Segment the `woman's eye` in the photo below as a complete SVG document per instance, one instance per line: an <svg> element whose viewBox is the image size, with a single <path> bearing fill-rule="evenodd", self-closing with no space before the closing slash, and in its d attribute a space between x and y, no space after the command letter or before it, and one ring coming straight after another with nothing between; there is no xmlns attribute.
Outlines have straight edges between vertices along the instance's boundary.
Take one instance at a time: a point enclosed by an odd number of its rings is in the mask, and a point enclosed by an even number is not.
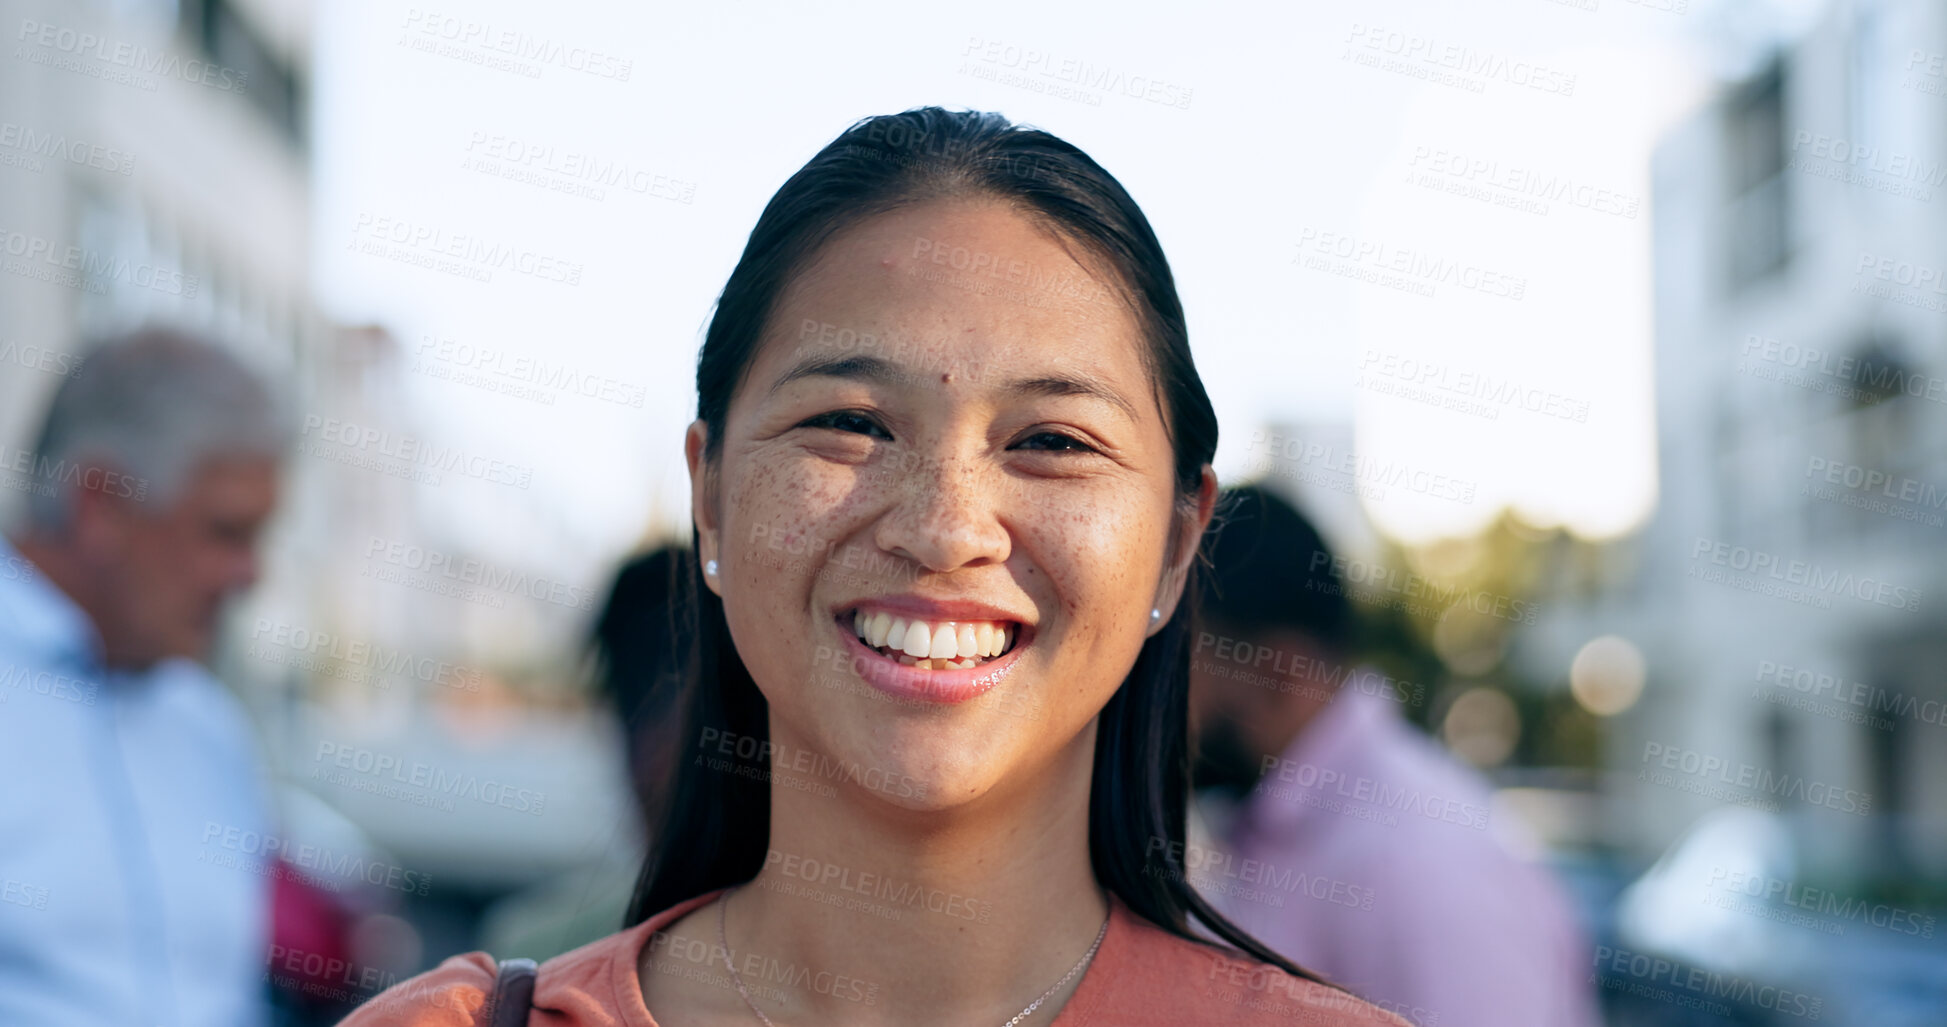
<svg viewBox="0 0 1947 1027"><path fill-rule="evenodd" d="M1047 451L1095 452L1094 448L1074 437L1063 433L1051 431L1041 431L1030 436L1018 443L1016 448Z"/></svg>
<svg viewBox="0 0 1947 1027"><path fill-rule="evenodd" d="M822 427L840 431L867 434L875 433L887 439L891 438L890 434L875 420L862 412L847 410L830 412L818 415L802 422L801 427Z"/></svg>

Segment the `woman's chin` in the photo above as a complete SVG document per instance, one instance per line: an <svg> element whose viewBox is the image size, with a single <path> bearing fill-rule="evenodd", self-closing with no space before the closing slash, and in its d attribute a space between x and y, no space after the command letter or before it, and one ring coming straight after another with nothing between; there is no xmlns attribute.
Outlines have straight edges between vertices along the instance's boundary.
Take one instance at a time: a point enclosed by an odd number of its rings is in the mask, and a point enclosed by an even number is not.
<svg viewBox="0 0 1947 1027"><path fill-rule="evenodd" d="M913 812L941 812L976 801L996 785L995 759L985 753L986 747L966 741L940 737L936 727L927 733L928 737L905 737L896 729L873 733L872 744L854 747L840 743L831 750L832 756L824 769L833 784L852 790L857 796ZM790 769L780 763L780 769L789 774Z"/></svg>

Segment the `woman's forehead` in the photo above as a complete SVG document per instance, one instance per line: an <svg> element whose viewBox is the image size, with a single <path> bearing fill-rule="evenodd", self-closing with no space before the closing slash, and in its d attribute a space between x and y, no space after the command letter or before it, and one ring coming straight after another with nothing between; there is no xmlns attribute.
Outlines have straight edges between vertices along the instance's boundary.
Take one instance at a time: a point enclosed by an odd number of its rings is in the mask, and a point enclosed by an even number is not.
<svg viewBox="0 0 1947 1027"><path fill-rule="evenodd" d="M1016 374L1034 369L1120 379L1133 391L1144 369L1142 329L1113 284L1076 258L1073 247L1001 202L939 201L876 217L833 238L782 294L753 367L752 383L764 389L806 360L857 357L882 360L916 377L995 375L1004 367Z"/></svg>

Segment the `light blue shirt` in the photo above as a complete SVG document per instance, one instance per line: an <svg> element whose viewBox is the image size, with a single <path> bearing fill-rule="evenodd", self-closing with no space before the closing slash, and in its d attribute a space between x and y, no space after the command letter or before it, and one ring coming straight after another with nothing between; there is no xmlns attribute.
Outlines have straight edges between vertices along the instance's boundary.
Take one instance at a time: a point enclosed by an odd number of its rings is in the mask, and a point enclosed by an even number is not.
<svg viewBox="0 0 1947 1027"><path fill-rule="evenodd" d="M263 859L237 840L264 836L268 821L266 792L248 720L238 702L201 667L186 660L166 661L138 674L105 669L98 632L82 610L0 537L0 1025L257 1026L268 1021L265 982L272 890Z"/></svg>

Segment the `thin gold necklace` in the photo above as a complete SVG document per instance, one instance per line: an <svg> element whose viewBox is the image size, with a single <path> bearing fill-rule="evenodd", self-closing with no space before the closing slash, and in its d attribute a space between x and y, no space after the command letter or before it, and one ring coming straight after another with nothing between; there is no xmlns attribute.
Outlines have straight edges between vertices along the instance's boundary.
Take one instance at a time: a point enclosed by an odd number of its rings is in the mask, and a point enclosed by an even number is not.
<svg viewBox="0 0 1947 1027"><path fill-rule="evenodd" d="M1014 1017L1004 1023L1001 1027L1016 1027L1039 1008L1044 1002L1085 968L1093 958L1105 936L1113 912L1111 908L1088 951L1061 979ZM730 953L725 926L728 896L737 889L733 888L725 891L718 901L719 913L719 940L733 979L744 1002L767 1027L777 1027L754 1001L745 985Z"/></svg>

